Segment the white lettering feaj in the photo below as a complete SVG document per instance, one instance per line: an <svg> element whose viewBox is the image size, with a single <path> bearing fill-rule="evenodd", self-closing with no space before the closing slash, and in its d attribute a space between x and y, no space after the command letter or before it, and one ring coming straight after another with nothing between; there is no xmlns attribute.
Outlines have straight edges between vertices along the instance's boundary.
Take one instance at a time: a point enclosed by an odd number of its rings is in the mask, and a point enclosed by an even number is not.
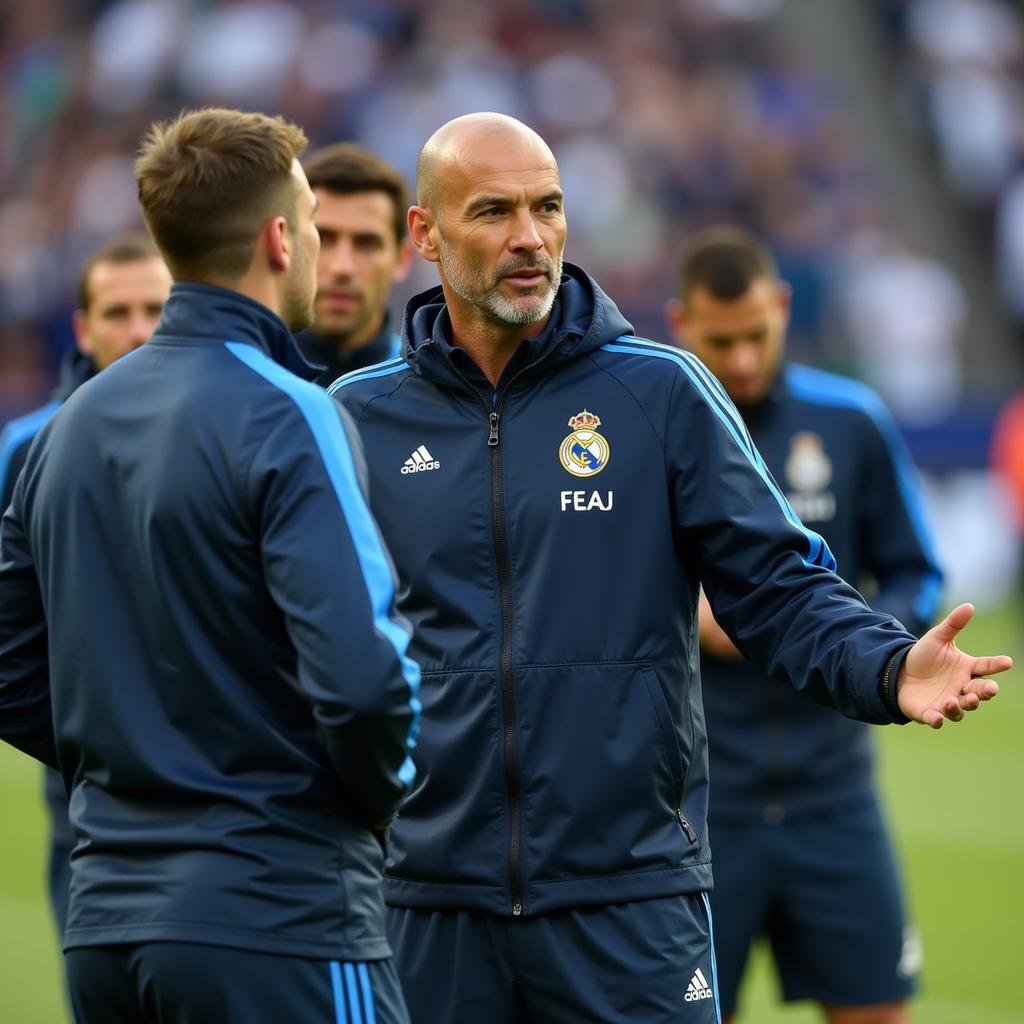
<svg viewBox="0 0 1024 1024"><path fill-rule="evenodd" d="M588 497L587 492L580 490L575 491L561 491L560 496L561 511L587 511L595 509L602 511L612 511L614 498L614 491L605 492L604 497L600 492L594 491L590 492Z"/></svg>

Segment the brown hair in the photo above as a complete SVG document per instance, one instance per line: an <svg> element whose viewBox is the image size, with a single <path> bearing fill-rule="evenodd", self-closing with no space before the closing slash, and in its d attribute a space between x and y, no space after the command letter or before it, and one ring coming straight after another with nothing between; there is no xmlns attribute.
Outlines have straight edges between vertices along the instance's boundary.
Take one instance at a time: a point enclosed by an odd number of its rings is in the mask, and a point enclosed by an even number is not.
<svg viewBox="0 0 1024 1024"><path fill-rule="evenodd" d="M751 233L736 225L716 225L701 230L688 241L681 256L679 274L679 293L685 300L696 287L703 287L717 299L731 301L743 296L754 280L764 278L772 282L779 279L778 266L767 246Z"/></svg>
<svg viewBox="0 0 1024 1024"><path fill-rule="evenodd" d="M391 198L394 209L393 224L396 242L402 242L406 232L406 213L409 203L407 186L403 177L392 165L355 143L343 142L328 146L311 153L304 162L304 168L311 187L323 189L330 193L343 195L360 192L383 191Z"/></svg>
<svg viewBox="0 0 1024 1024"><path fill-rule="evenodd" d="M283 118L219 108L183 112L175 121L153 124L134 163L139 199L147 224L175 279L216 277L231 280L242 277L251 264L259 232L269 218L281 214L294 225L296 196L291 177L292 162L304 149L308 140L301 129Z"/></svg>
<svg viewBox="0 0 1024 1024"><path fill-rule="evenodd" d="M152 259L161 260L161 255L151 238L143 234L136 233L119 236L111 240L90 254L81 267L78 282L78 307L86 312L89 308L91 299L89 286L91 274L97 265L106 263L123 264L147 261Z"/></svg>

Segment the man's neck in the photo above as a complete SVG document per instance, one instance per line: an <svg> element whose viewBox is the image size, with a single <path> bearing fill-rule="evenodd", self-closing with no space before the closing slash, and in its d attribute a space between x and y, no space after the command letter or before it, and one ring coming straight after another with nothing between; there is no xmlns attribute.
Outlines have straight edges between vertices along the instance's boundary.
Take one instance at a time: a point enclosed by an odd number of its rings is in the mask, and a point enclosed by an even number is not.
<svg viewBox="0 0 1024 1024"><path fill-rule="evenodd" d="M521 325L498 323L480 316L478 311L472 310L476 315L469 315L465 309L454 308L449 304L448 308L451 324L453 344L463 348L476 364L492 386L496 387L501 375L523 340L543 333L551 314L540 321Z"/></svg>
<svg viewBox="0 0 1024 1024"><path fill-rule="evenodd" d="M383 329L387 314L383 312L366 328L357 334L322 336L332 343L340 357L371 344L379 335Z"/></svg>

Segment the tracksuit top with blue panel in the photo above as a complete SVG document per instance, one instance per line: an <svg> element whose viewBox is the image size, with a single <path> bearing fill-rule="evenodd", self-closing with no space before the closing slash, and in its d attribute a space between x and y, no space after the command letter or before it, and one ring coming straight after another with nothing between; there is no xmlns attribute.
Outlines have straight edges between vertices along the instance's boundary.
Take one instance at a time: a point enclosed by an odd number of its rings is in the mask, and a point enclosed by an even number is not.
<svg viewBox="0 0 1024 1024"><path fill-rule="evenodd" d="M888 664L894 675L913 639L893 618L871 611L856 592L831 572L832 557L821 538L803 528L765 469L738 414L707 370L689 354L630 336L630 326L589 275L568 264L547 329L519 349L493 391L453 342L442 292L438 288L412 299L405 312L402 358L343 377L330 389L354 417L366 449L372 507L399 573L399 608L415 627L410 653L421 663L423 718L416 749L417 779L393 828L385 882L388 903L419 908L469 908L514 916L705 890L712 884L707 833L708 771L695 624L699 583L703 580L724 626L745 652L768 672L855 718L884 723L903 719L879 686Z"/></svg>
<svg viewBox="0 0 1024 1024"><path fill-rule="evenodd" d="M872 584L871 607L892 614L916 634L928 628L936 612L942 581L916 475L897 428L876 394L859 382L794 364L785 367L763 402L740 411L770 471L805 524L825 538L845 579ZM701 671L713 783L712 820L770 820L837 809L873 799L871 734L863 724L836 715L801 697L792 687L768 677L750 662L720 659L701 652Z"/></svg>
<svg viewBox="0 0 1024 1024"><path fill-rule="evenodd" d="M33 411L9 421L0 433L0 515L9 505L13 495L14 486L34 438L66 399L80 386L95 375L96 369L91 359L76 348L67 351L61 361L58 384L50 401Z"/></svg>
<svg viewBox="0 0 1024 1024"><path fill-rule="evenodd" d="M79 389L46 424L32 447L0 531L0 737L62 770L70 786L70 817L76 836L65 947L182 940L309 957L355 960L388 956L380 884L384 853L370 827L388 821L415 774L407 750L416 730L418 667L405 655L409 627L392 614L394 574L361 493L361 456L340 411L321 389L282 368L298 356L286 326L266 308L233 292L204 285L175 284L153 339Z"/></svg>

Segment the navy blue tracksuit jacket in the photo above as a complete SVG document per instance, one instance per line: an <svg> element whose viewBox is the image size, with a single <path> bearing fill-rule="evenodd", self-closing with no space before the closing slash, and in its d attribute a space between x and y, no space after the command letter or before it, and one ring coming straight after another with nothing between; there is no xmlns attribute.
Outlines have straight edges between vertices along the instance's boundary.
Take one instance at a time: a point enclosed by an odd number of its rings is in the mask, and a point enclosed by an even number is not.
<svg viewBox="0 0 1024 1024"><path fill-rule="evenodd" d="M80 386L95 375L96 369L91 359L76 348L70 348L61 361L58 385L51 400L37 409L9 422L0 433L0 515L10 505L16 481L35 437L66 399ZM55 769L45 772L45 797L50 813L50 859L48 875L51 902L60 935L66 922L70 867L68 863L74 840L67 813L67 795L63 778Z"/></svg>
<svg viewBox="0 0 1024 1024"><path fill-rule="evenodd" d="M747 426L766 463L804 523L823 535L837 560L839 573L846 579L871 586L871 607L890 613L917 634L928 628L936 613L942 580L913 467L894 422L874 392L858 382L801 366L787 365L762 403L742 411ZM791 686L769 678L750 662L717 659L702 652L701 667L714 789L712 819L752 821L766 815L771 820L840 809L873 799L871 730L801 698Z"/></svg>
<svg viewBox="0 0 1024 1024"><path fill-rule="evenodd" d="M415 723L418 667L405 656L408 629L392 615L393 575L358 483L358 448L350 445L342 416L323 391L281 368L296 354L287 327L264 307L233 292L202 285L175 284L153 339L74 392L34 441L0 530L0 737L61 770L70 786L70 819L76 835L65 947L181 940L308 957L359 960L388 956L379 883L384 855L370 827L389 819L415 773L406 751Z"/></svg>
<svg viewBox="0 0 1024 1024"><path fill-rule="evenodd" d="M893 618L870 610L857 593L832 572L833 560L821 537L804 529L767 471L734 407L702 363L676 349L637 339L610 300L584 272L569 265L545 332L520 347L494 392L463 351L454 348L440 288L417 296L405 309L402 358L344 376L331 389L353 416L366 448L372 506L399 571L399 607L415 626L411 653L423 666L423 726L416 750L417 780L393 828L385 897L396 906L469 909L516 915L699 891L712 885L707 831L708 771L695 624L699 583L703 580L720 620L748 656L771 674L863 721L903 720L880 690L887 665L892 679L913 639Z"/></svg>

